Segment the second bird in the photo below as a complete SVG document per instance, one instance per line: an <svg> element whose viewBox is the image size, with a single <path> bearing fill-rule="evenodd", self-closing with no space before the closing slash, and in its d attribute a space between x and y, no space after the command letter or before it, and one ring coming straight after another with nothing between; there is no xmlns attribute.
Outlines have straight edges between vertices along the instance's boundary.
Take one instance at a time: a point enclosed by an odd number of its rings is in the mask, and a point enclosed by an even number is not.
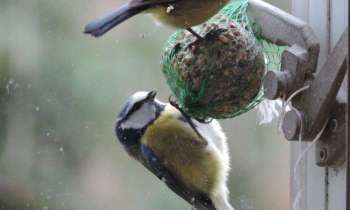
<svg viewBox="0 0 350 210"><path fill-rule="evenodd" d="M198 25L204 22L214 15L224 6L230 1L228 0L131 0L130 2L125 4L119 8L107 15L90 22L85 28L84 32L93 36L97 37L101 36L119 24L131 17L140 13L147 13L151 14L162 23L173 27L186 29L195 35L198 36L191 28L193 26Z"/></svg>
<svg viewBox="0 0 350 210"><path fill-rule="evenodd" d="M118 116L116 127L116 133L119 140L130 155L145 166L149 170L166 184L170 189L189 203L198 210L235 210L228 202L228 197L229 191L226 183L229 171L229 152L227 147L226 138L219 124L216 120L206 123L202 123L189 117L179 109L168 103L163 103L155 98L156 92L145 92L141 91L135 93L129 98Z"/></svg>

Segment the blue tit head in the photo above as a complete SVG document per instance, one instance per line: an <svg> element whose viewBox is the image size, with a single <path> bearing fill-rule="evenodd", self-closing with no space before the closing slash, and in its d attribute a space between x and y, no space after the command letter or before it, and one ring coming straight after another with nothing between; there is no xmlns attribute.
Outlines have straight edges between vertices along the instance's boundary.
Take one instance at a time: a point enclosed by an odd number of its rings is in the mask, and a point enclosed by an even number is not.
<svg viewBox="0 0 350 210"><path fill-rule="evenodd" d="M155 97L157 93L154 91L147 92L143 91L139 91L130 96L127 100L121 111L119 113L117 118L116 129L116 134L120 142L125 146L134 146L139 145L142 136L148 125L149 125L158 117L160 113L164 108L164 104L158 101Z"/></svg>

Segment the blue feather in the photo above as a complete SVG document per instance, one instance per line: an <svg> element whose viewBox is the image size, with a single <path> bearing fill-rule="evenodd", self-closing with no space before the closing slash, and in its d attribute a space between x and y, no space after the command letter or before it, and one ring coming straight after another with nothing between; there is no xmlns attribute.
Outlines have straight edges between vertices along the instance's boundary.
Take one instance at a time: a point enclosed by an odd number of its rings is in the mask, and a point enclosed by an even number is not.
<svg viewBox="0 0 350 210"><path fill-rule="evenodd" d="M185 200L194 206L197 210L216 210L209 196L203 193L190 190L186 187L185 187L183 183L174 177L152 150L146 144L141 144L141 155L144 159L145 166L155 175L160 179L165 182L166 185L177 194Z"/></svg>

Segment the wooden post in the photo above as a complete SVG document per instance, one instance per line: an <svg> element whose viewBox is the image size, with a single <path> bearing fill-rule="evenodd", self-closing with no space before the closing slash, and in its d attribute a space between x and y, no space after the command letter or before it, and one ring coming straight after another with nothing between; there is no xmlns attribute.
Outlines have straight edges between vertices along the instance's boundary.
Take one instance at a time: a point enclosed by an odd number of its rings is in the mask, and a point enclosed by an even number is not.
<svg viewBox="0 0 350 210"><path fill-rule="evenodd" d="M304 151L310 143L290 142L290 149L291 159L290 163L291 181L291 203L290 210L346 210L346 165L336 168L324 168L316 165L315 152L315 147L312 147L307 153L298 166L296 166L296 162L300 155L300 151ZM337 42L344 30L348 25L347 21L348 13L348 0L292 0L292 14L307 22L318 36L320 44L320 53L318 67L322 67L327 57ZM344 84L343 89L347 88Z"/></svg>

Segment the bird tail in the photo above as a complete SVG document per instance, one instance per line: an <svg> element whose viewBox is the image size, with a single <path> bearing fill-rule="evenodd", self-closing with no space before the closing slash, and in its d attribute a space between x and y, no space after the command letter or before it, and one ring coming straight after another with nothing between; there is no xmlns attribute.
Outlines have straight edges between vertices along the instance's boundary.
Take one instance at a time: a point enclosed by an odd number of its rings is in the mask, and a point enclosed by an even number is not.
<svg viewBox="0 0 350 210"><path fill-rule="evenodd" d="M95 37L99 37L101 36L119 24L131 17L149 8L150 5L145 4L141 4L137 6L130 6L130 4L126 4L119 8L115 11L107 15L97 19L91 22L85 26L84 33L89 34Z"/></svg>
<svg viewBox="0 0 350 210"><path fill-rule="evenodd" d="M216 209L217 210L235 210L230 204L227 199L226 197L228 196L223 196L219 194L217 195L215 195L211 196L211 198L213 202Z"/></svg>

